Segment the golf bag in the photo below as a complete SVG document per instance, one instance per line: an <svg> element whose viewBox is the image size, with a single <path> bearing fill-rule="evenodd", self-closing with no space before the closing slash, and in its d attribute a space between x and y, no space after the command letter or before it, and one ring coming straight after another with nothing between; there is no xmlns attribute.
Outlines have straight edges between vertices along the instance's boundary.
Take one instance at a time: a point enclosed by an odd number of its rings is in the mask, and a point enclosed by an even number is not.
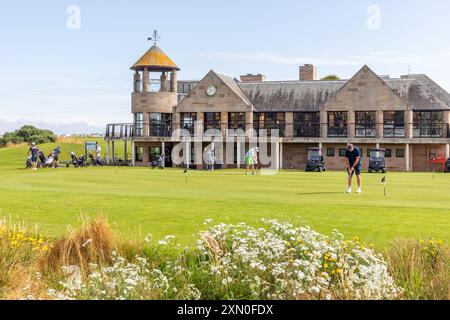
<svg viewBox="0 0 450 320"><path fill-rule="evenodd" d="M159 156L157 160L151 162L151 168L154 169L157 167L160 169L164 169L164 156Z"/></svg>
<svg viewBox="0 0 450 320"><path fill-rule="evenodd" d="M26 164L25 168L28 169L32 168L32 164L31 159L32 157L30 156L29 157L28 156L26 160Z"/></svg>
<svg viewBox="0 0 450 320"><path fill-rule="evenodd" d="M90 152L89 153L89 157L93 166L99 166L103 167L103 164L101 160L97 158Z"/></svg>
<svg viewBox="0 0 450 320"><path fill-rule="evenodd" d="M75 168L80 167L85 167L87 166L86 161L86 159L84 155L82 155L78 158L74 152L72 152L71 155L72 164Z"/></svg>

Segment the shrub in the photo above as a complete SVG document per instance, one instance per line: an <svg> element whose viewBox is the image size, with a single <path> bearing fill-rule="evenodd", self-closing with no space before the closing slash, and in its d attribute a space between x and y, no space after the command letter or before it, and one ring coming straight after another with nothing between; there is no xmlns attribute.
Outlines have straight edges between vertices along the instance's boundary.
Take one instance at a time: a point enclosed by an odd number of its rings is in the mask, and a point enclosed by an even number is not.
<svg viewBox="0 0 450 320"><path fill-rule="evenodd" d="M43 129L39 129L31 125L27 125L13 132L9 132L4 134L0 141L0 146L4 146L8 144L12 144L29 143L34 142L40 144L50 142L56 142L56 137L52 131Z"/></svg>

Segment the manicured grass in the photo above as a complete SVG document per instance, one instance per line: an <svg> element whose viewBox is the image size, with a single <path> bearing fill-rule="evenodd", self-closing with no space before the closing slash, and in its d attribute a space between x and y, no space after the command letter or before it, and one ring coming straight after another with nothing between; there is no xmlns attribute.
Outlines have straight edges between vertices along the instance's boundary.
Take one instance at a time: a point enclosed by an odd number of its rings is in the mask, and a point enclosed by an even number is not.
<svg viewBox="0 0 450 320"><path fill-rule="evenodd" d="M216 222L234 223L243 221L257 225L262 218L273 218L298 223L306 223L318 231L329 235L336 228L347 237L358 236L363 239L371 241L377 246L382 247L395 238L426 238L433 237L448 242L450 238L450 175L436 174L434 180L432 174L420 173L387 173L389 197L383 197L382 176L377 174L364 174L364 194L344 194L346 173L342 172L311 173L283 171L273 176L244 176L241 170L226 170L213 172L189 171L186 178L182 170L168 169L162 171L145 168L111 167L97 168L43 169L36 172L23 169L27 147L0 149L0 215L38 225L48 235L61 235L68 226L76 223L78 214L93 216L104 215L108 218L114 230L129 238L142 239L149 232L158 240L168 234L176 235L181 244L194 244L194 234L203 229L204 220L210 218ZM81 154L84 145L60 144L66 158L72 149ZM48 153L54 145L43 145L43 149Z"/></svg>

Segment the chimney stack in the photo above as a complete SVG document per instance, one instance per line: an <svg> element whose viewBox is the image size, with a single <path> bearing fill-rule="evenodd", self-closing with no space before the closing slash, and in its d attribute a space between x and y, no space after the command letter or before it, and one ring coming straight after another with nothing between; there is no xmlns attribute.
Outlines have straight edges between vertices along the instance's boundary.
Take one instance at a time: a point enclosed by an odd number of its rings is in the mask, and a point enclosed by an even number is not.
<svg viewBox="0 0 450 320"><path fill-rule="evenodd" d="M266 76L265 76L261 74L247 74L245 75L241 75L240 78L241 82L262 82L266 80Z"/></svg>
<svg viewBox="0 0 450 320"><path fill-rule="evenodd" d="M302 81L310 81L317 80L317 70L315 66L311 64L305 64L304 66L300 66L299 69L299 80Z"/></svg>

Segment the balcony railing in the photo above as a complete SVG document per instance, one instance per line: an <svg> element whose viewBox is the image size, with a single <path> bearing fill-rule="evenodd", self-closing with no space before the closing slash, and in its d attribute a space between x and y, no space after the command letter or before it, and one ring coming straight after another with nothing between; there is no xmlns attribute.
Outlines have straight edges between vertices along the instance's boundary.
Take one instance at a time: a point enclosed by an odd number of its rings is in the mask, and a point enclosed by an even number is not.
<svg viewBox="0 0 450 320"><path fill-rule="evenodd" d="M134 125L129 123L116 123L114 124L109 124L106 126L106 130L105 137L110 138L118 138L116 139L129 138L135 136L134 127Z"/></svg>
<svg viewBox="0 0 450 320"><path fill-rule="evenodd" d="M436 123L432 124L414 124L413 127L413 137L416 138L442 138L449 137L449 133L448 128L449 128L449 124L445 123Z"/></svg>
<svg viewBox="0 0 450 320"><path fill-rule="evenodd" d="M338 126L329 126L328 129L328 137L332 138L339 137L347 137L348 135L348 130L347 126L342 126L344 127Z"/></svg>
<svg viewBox="0 0 450 320"><path fill-rule="evenodd" d="M149 130L150 136L157 137L170 137L172 133L172 128L171 124L159 122L151 122L149 126Z"/></svg>

